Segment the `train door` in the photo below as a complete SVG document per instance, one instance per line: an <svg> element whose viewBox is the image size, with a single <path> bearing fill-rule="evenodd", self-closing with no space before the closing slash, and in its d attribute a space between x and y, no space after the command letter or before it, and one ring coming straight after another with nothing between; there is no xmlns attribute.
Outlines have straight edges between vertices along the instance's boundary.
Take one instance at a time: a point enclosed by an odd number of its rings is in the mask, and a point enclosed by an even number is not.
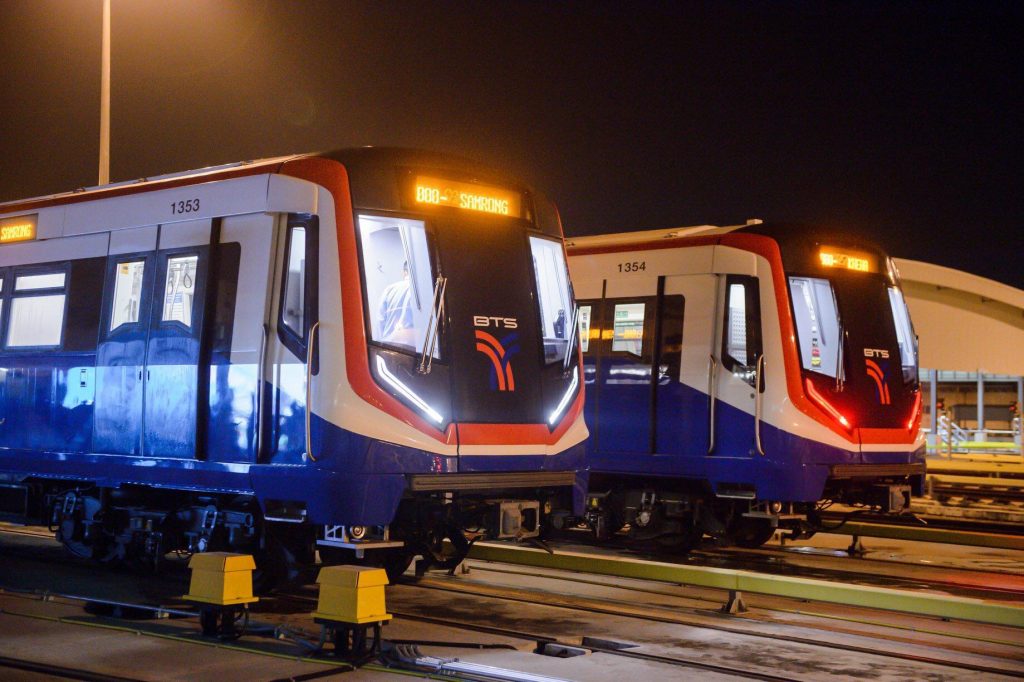
<svg viewBox="0 0 1024 682"><path fill-rule="evenodd" d="M718 276L717 341L713 346L710 379L712 413L709 417L711 441L708 454L719 456L750 456L762 451L755 417L764 385L764 376L758 279L752 276L728 274Z"/></svg>
<svg viewBox="0 0 1024 682"><path fill-rule="evenodd" d="M311 378L318 373L316 334L318 327L318 222L315 216L290 214L284 218L276 236L275 279L265 368L259 372L265 376L261 401L265 416L258 461L299 462L307 456L306 430L307 410L307 394Z"/></svg>
<svg viewBox="0 0 1024 682"><path fill-rule="evenodd" d="M161 226L158 250L152 260L154 293L148 322L143 419L143 449L146 454L164 457L192 458L196 456L200 392L200 374L206 375L208 358L203 347L211 220Z"/></svg>
<svg viewBox="0 0 1024 682"><path fill-rule="evenodd" d="M119 454L142 454L146 355L153 285L155 278L154 266L158 227L153 226L112 232L106 275L96 359L96 387L94 407L93 448L96 452Z"/></svg>
<svg viewBox="0 0 1024 682"><path fill-rule="evenodd" d="M624 280L607 280L601 312L602 337L598 344L597 377L598 398L592 426L596 433L596 447L601 453L648 454L653 451L652 377L655 345L654 341L657 283L655 276Z"/></svg>

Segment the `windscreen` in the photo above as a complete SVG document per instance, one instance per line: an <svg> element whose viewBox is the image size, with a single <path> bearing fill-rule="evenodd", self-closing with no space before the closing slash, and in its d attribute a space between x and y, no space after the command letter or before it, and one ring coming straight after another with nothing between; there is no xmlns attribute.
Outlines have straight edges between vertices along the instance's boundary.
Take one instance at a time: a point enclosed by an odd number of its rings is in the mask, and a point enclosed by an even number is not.
<svg viewBox="0 0 1024 682"><path fill-rule="evenodd" d="M367 314L371 339L399 350L422 353L433 301L434 275L431 265L425 223L419 220L367 215L362 215L358 218L365 276ZM437 344L436 356L441 346Z"/></svg>
<svg viewBox="0 0 1024 682"><path fill-rule="evenodd" d="M888 296L895 324L897 338L901 359L904 382L908 383L914 380L918 373L916 338L911 322L908 310L901 290L896 287L888 287Z"/></svg>
<svg viewBox="0 0 1024 682"><path fill-rule="evenodd" d="M561 243L544 238L530 237L530 242L540 308L545 361L549 364L562 360L565 355L572 324L572 310L567 268Z"/></svg>
<svg viewBox="0 0 1024 682"><path fill-rule="evenodd" d="M803 368L831 377L837 377L841 344L840 333L841 327L835 295L831 284L827 279L804 277L790 277L789 282L793 304L794 318Z"/></svg>

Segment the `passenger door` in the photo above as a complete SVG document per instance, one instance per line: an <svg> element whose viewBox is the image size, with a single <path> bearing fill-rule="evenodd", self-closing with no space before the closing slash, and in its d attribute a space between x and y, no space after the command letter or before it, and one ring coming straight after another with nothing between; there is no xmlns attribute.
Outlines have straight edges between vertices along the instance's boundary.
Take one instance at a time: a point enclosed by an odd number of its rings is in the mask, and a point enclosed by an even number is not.
<svg viewBox="0 0 1024 682"><path fill-rule="evenodd" d="M759 392L763 391L763 359L758 278L751 276L730 274L718 276L717 342L714 346L712 415L710 419L712 441L708 454L723 456L752 456L760 451L755 418L759 400ZM760 391L757 384L761 377Z"/></svg>
<svg viewBox="0 0 1024 682"><path fill-rule="evenodd" d="M151 251L111 255L108 260L96 363L96 386L93 433L93 448L97 453L142 455L143 414L147 342L149 334L155 257ZM134 231L131 249L151 243L155 248L157 227Z"/></svg>
<svg viewBox="0 0 1024 682"><path fill-rule="evenodd" d="M653 424L651 383L654 357L655 297L658 282L656 277L637 277L626 280L607 280L605 287L605 296L601 310L603 334L598 344L597 382L599 394L594 421L597 449L602 452L632 454L650 454L653 448L652 435Z"/></svg>
<svg viewBox="0 0 1024 682"><path fill-rule="evenodd" d="M200 376L208 372L202 347L206 297L209 246L190 245L159 250L154 257L155 289L149 323L149 338L147 346L144 409L144 452L152 456L190 458L197 455L198 407L200 400ZM161 233L161 244L180 240L165 239L167 227ZM209 230L204 241L209 244Z"/></svg>
<svg viewBox="0 0 1024 682"><path fill-rule="evenodd" d="M288 215L277 236L273 320L267 352L268 369L259 371L268 379L263 392L264 428L258 461L301 462L307 455L306 431L307 393L311 380L319 372L315 330L318 319L317 283L318 279L318 223L315 216ZM306 363L313 343L312 367Z"/></svg>

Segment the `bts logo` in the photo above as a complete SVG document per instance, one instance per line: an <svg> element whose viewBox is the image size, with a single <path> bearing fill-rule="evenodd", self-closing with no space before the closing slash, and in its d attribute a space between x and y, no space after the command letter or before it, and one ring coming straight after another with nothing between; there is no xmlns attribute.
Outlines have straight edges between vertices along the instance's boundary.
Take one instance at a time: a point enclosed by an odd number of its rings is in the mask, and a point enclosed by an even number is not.
<svg viewBox="0 0 1024 682"><path fill-rule="evenodd" d="M881 366L872 359L865 359L867 375L874 381L878 392L879 403L882 405L891 405L891 399L889 389L885 377L884 367L888 367L886 362Z"/></svg>
<svg viewBox="0 0 1024 682"><path fill-rule="evenodd" d="M512 329L516 329L518 325L516 318L509 318L493 316L473 316L473 322L475 327L490 327Z"/></svg>
<svg viewBox="0 0 1024 682"><path fill-rule="evenodd" d="M513 369L510 361L510 357L521 350L517 344L518 333L512 333L507 335L500 341L490 333L477 329L475 333L476 341L476 350L484 354L490 359L492 364L491 381L492 390L515 392L515 383ZM482 318L492 320L509 318Z"/></svg>
<svg viewBox="0 0 1024 682"><path fill-rule="evenodd" d="M864 348L864 356L867 358L872 358L889 359L889 350L880 349Z"/></svg>

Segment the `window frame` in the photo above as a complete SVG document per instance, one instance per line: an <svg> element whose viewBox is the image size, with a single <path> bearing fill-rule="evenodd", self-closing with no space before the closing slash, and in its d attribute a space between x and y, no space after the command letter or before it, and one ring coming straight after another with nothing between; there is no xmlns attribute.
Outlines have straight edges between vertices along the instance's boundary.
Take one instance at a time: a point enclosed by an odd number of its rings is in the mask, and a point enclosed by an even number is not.
<svg viewBox="0 0 1024 682"><path fill-rule="evenodd" d="M71 279L71 261L60 261L53 263L47 263L8 267L0 270L0 274L4 281L4 288L0 296L3 303L0 320L2 326L2 351L13 354L38 351L61 351L64 346L69 299L69 291ZM60 338L58 344L10 346L9 342L11 318L15 299L50 296L59 294L64 297L60 329ZM46 274L64 274L64 286L20 291L16 291L17 277Z"/></svg>
<svg viewBox="0 0 1024 682"><path fill-rule="evenodd" d="M278 308L276 319L277 335L282 344L305 364L307 360L308 352L309 331L319 319L317 290L318 272L319 217L313 214L293 214L287 214L287 220L283 232L284 245L282 266L278 278L279 285ZM286 294L288 266L291 255L291 235L295 228L305 228L305 259L306 267L303 285L303 327L301 335L284 322L285 298ZM318 374L318 354L314 354L312 374Z"/></svg>
<svg viewBox="0 0 1024 682"><path fill-rule="evenodd" d="M367 287L366 266L362 235L358 218L365 216L417 221L422 223L427 242L428 257L432 270L431 282L436 283L438 276L443 276L443 270L438 243L438 234L433 221L427 215L408 212L356 209L353 214L356 236L361 296L364 321L364 330L368 348L373 347L415 358L421 357L423 351L411 349L407 346L379 340L373 338L373 319ZM432 362L448 365L447 341L448 329L446 315L437 322L439 328L435 355ZM431 300L428 305L434 305Z"/></svg>

